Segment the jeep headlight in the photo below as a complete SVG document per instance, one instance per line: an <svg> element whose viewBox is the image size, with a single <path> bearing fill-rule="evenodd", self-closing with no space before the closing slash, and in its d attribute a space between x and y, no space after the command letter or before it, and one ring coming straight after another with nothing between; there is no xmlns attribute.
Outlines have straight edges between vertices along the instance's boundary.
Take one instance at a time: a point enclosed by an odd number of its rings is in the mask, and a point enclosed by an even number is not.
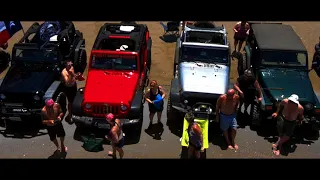
<svg viewBox="0 0 320 180"><path fill-rule="evenodd" d="M90 109L92 107L91 104L86 103L85 106L86 109Z"/></svg>
<svg viewBox="0 0 320 180"><path fill-rule="evenodd" d="M5 99L7 97L3 94L1 94L0 97L1 99Z"/></svg>
<svg viewBox="0 0 320 180"><path fill-rule="evenodd" d="M39 95L34 95L33 98L34 100L39 101L41 99Z"/></svg>
<svg viewBox="0 0 320 180"><path fill-rule="evenodd" d="M125 105L121 105L120 107L121 111L126 111L127 110L127 106Z"/></svg>
<svg viewBox="0 0 320 180"><path fill-rule="evenodd" d="M304 109L307 111L312 110L313 109L313 105L310 103L308 103L304 105Z"/></svg>

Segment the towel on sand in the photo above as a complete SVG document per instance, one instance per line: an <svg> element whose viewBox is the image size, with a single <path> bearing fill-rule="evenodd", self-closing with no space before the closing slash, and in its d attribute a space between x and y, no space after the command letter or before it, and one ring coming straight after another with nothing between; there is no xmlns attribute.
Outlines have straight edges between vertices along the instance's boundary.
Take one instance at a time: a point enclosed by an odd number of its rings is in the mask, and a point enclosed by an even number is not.
<svg viewBox="0 0 320 180"><path fill-rule="evenodd" d="M195 122L199 124L200 127L203 134L203 145L205 149L209 148L208 132L209 120L207 119L195 119ZM187 120L185 118L184 120L183 127L183 131L181 143L182 146L188 147L189 143L189 139L188 130L189 124Z"/></svg>

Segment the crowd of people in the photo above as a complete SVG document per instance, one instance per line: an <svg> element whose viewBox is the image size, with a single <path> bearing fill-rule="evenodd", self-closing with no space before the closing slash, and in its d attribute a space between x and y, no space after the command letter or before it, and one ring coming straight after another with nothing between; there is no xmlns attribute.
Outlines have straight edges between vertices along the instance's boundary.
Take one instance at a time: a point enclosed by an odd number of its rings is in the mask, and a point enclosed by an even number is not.
<svg viewBox="0 0 320 180"><path fill-rule="evenodd" d="M253 75L250 69L246 69L243 75L239 76L233 88L229 90L218 98L216 105L216 122L220 123L220 128L227 144L228 148L238 150L239 146L235 142L238 125L237 120L237 110L244 105L245 109L256 100L262 102L262 91L258 82ZM279 155L283 144L288 141L293 132L298 120L299 125L303 118L303 108L299 103L299 98L296 94L292 94L289 98L282 100L276 112L272 114L273 118L277 119L277 126L279 134L279 138L277 142L271 145L274 155ZM63 113L59 104L51 99L47 99L42 110L42 116L43 122L47 127L50 139L55 145L58 151L68 151L64 143L65 132L61 121L65 114ZM157 123L163 126L161 119L162 112L164 108L164 100L167 94L162 87L158 85L157 80L150 81L150 87L145 96L145 100L148 102L150 123L147 129L150 129L153 123L154 115L157 114ZM112 126L110 132L104 137L111 142L112 150L108 154L116 159L116 151L122 159L124 155L123 147L124 145L124 135L121 123L119 119L115 118L113 114L107 114L105 118ZM200 153L204 151L203 144L203 135L200 126L195 121L195 116L191 113L186 113L185 118L189 124L188 130L189 140L189 149L188 153L189 157L195 156L196 158L200 158ZM71 123L71 103L76 95L77 87L76 81L83 79L82 75L75 73L71 62L67 62L66 67L62 72L62 80L65 86L64 91L68 100L68 110L69 114L66 118L67 122ZM234 51L241 51L242 46L250 32L250 25L245 21L239 21L234 27ZM316 44L316 52L319 48L319 44ZM60 146L57 140L57 137L60 138Z"/></svg>

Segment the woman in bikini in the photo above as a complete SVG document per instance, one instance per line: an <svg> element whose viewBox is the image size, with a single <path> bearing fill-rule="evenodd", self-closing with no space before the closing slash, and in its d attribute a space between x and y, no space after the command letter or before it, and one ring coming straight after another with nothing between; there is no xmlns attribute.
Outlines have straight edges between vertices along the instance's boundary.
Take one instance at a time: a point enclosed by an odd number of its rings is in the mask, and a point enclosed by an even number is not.
<svg viewBox="0 0 320 180"><path fill-rule="evenodd" d="M201 129L199 125L194 120L195 118L193 114L191 113L187 113L185 116L186 119L189 123L188 131L189 139L188 154L188 158L192 158L194 156L198 159L200 159L201 153L202 152L204 151L203 144L203 137Z"/></svg>
<svg viewBox="0 0 320 180"><path fill-rule="evenodd" d="M123 148L124 144L124 134L122 130L122 126L120 121L119 119L115 119L114 115L111 113L109 113L106 117L106 119L111 126L112 127L109 133L105 136L107 140L109 140L111 143L112 149L112 153L110 150L108 153L109 156L113 156L114 159L116 159L116 152L118 151L121 160L123 158L124 154Z"/></svg>

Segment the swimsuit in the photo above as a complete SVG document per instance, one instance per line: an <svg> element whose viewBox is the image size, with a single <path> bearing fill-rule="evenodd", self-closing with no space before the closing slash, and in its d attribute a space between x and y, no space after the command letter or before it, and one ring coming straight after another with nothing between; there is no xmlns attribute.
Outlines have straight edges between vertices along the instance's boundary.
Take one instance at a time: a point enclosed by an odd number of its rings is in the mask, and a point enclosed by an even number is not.
<svg viewBox="0 0 320 180"><path fill-rule="evenodd" d="M224 132L228 131L229 128L232 128L236 130L238 126L236 118L236 113L234 113L230 115L223 114L222 112L219 113L220 117L220 129Z"/></svg>

